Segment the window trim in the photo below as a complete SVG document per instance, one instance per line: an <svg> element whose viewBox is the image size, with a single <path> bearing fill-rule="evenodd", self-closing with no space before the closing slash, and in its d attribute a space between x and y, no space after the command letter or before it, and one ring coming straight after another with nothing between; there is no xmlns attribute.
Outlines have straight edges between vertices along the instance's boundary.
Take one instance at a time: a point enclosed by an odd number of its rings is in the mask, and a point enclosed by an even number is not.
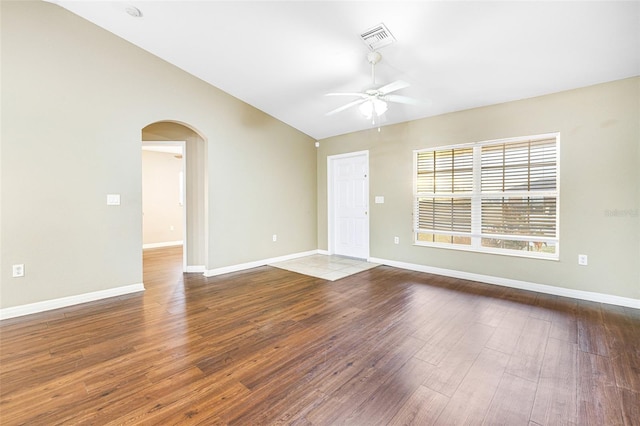
<svg viewBox="0 0 640 426"><path fill-rule="evenodd" d="M490 140L469 143L445 145L436 147L413 150L413 227L413 245L418 246L449 249L510 256L559 261L560 255L560 144L561 140L559 132L541 134ZM531 142L546 139L555 139L555 161L556 183L555 190L545 191L535 191L535 196L555 197L555 237L538 237L535 241L551 242L555 243L555 253L549 253L490 247L482 246L481 213L481 206L482 200L495 196L500 197L504 196L504 191L496 193L487 192L483 194L480 186L481 180L482 162L481 151L484 146L503 144ZM419 241L418 222L418 200L425 197L426 193L418 193L418 154L426 152L433 152L450 150L462 148L473 148L473 188L471 193L429 193L428 197L439 198L471 198L471 233L465 233L442 231L437 231L433 234L466 236L471 238L471 245L451 243ZM515 235L495 235L495 237L508 237L505 239L530 241L532 239ZM508 194L515 197L532 196L532 191L513 191Z"/></svg>

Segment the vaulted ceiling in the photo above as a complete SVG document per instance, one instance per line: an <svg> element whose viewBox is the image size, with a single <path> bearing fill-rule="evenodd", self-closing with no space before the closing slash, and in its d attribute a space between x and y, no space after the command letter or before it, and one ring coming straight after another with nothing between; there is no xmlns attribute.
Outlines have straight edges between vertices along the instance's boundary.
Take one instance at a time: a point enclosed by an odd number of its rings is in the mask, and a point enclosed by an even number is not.
<svg viewBox="0 0 640 426"><path fill-rule="evenodd" d="M383 58L376 68L376 82L382 84L402 79L411 85L395 93L427 101L425 105L390 104L382 119L382 126L445 113L536 96L640 75L640 2L548 1L523 2L447 1L140 1L127 2L50 0L61 6L313 137L319 139L369 128L373 125L354 107L328 117L324 114L356 98L325 96L328 92L357 92L371 87L371 68L366 58L369 49L360 37L361 33L383 22L397 41L379 49ZM132 6L143 15L135 18L129 14Z"/></svg>

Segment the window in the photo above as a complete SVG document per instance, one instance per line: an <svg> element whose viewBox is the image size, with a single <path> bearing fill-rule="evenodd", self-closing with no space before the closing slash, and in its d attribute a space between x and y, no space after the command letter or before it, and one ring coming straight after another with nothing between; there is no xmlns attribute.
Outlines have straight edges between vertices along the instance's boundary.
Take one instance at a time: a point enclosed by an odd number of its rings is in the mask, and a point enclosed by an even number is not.
<svg viewBox="0 0 640 426"><path fill-rule="evenodd" d="M477 251L554 259L558 258L559 243L558 236L558 162L559 134L549 134L520 138L492 141L415 151L414 220L415 244L420 245L455 248Z"/></svg>

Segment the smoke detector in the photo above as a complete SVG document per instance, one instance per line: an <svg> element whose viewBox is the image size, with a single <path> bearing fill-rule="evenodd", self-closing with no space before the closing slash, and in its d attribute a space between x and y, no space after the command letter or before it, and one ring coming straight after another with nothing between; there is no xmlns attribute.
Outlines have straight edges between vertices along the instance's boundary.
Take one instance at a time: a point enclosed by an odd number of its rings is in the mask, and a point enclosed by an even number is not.
<svg viewBox="0 0 640 426"><path fill-rule="evenodd" d="M381 23L363 32L360 36L364 43L368 46L370 50L374 51L382 47L388 46L396 41L396 40L386 26L382 23Z"/></svg>

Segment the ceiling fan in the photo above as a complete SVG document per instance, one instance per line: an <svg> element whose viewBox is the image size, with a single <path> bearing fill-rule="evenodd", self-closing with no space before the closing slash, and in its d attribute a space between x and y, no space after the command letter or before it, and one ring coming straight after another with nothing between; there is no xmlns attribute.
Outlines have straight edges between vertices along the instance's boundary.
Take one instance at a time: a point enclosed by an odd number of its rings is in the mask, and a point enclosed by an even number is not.
<svg viewBox="0 0 640 426"><path fill-rule="evenodd" d="M372 119L375 124L375 119L385 113L388 107L387 102L398 103L412 105L422 105L427 104L423 101L400 95L391 93L409 87L409 83L399 80L376 88L375 73L375 66L382 58L381 54L375 50L367 54L367 60L371 64L372 72L372 87L362 92L349 92L329 93L325 96L354 96L359 98L333 110L326 113L325 116L330 116L355 106L359 106L359 110L366 118Z"/></svg>

